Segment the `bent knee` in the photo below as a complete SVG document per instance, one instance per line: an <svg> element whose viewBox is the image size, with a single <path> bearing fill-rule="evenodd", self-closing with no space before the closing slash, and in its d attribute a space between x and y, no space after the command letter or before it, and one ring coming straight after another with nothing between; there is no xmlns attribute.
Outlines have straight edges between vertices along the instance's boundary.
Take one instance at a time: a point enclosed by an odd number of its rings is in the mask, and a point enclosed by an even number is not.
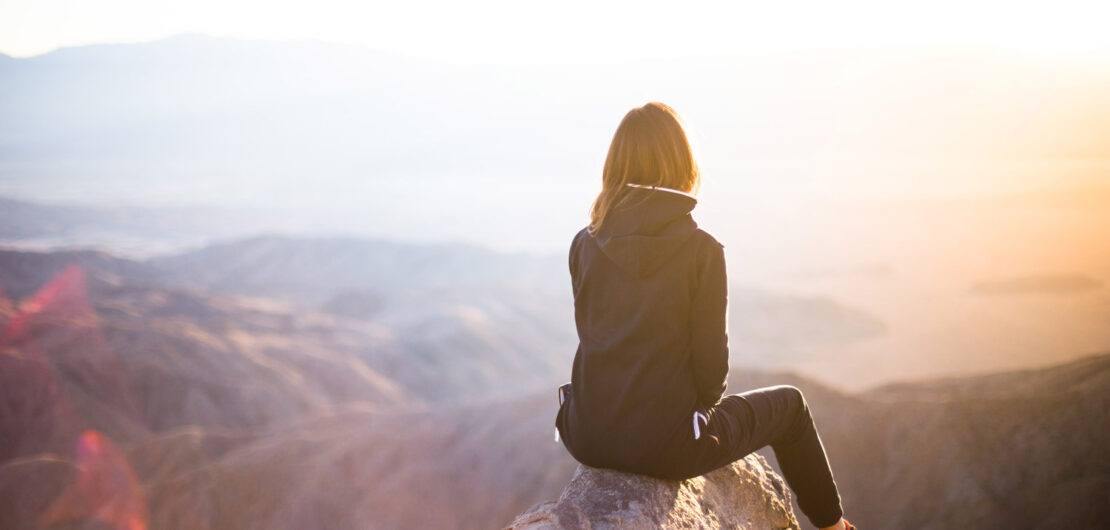
<svg viewBox="0 0 1110 530"><path fill-rule="evenodd" d="M778 388L786 397L790 403L792 405L798 408L808 410L808 404L802 390L792 385L782 385Z"/></svg>

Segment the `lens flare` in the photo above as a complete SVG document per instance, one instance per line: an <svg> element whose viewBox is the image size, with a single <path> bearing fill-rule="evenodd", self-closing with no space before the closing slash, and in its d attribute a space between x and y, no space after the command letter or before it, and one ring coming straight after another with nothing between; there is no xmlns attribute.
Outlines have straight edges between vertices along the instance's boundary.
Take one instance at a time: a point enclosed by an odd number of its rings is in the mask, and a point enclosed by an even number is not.
<svg viewBox="0 0 1110 530"><path fill-rule="evenodd" d="M100 394L114 397L112 405L119 411L141 420L134 398L127 383L122 363L109 346L89 297L85 272L79 264L71 264L61 270L32 295L21 302L13 315L0 331L0 352L12 356L43 363L55 371L61 366L82 372L91 389L98 389ZM50 341L36 341L36 330L50 329Z"/></svg>
<svg viewBox="0 0 1110 530"><path fill-rule="evenodd" d="M35 319L46 316L60 318L80 318L92 313L89 305L84 272L78 264L71 264L58 273L36 292L19 304L15 313L0 332L0 347L4 347L9 354L16 354L19 350L12 351L7 348L23 344L30 339Z"/></svg>
<svg viewBox="0 0 1110 530"><path fill-rule="evenodd" d="M41 523L45 525L74 520L95 519L106 523L116 530L143 530L147 527L148 513L140 484L124 455L107 437L94 430L87 430L78 438L76 451L78 471L77 478L46 511L41 518Z"/></svg>
<svg viewBox="0 0 1110 530"><path fill-rule="evenodd" d="M0 305L10 317L0 329L0 416L6 419L0 430L0 459L13 458L28 449L45 449L27 446L34 443L51 445L51 440L62 442L56 447L63 448L76 436L76 478L40 517L40 524L47 525L67 521L96 519L118 530L144 530L149 516L140 484L123 453L101 432L91 429L90 419L69 399L60 374L62 370L75 370L86 374L85 384L100 394L113 397L113 408L139 420L119 358L111 352L90 301L84 270L73 263L61 270L33 294L17 304L6 298L0 298ZM50 329L49 340L40 340L44 329Z"/></svg>

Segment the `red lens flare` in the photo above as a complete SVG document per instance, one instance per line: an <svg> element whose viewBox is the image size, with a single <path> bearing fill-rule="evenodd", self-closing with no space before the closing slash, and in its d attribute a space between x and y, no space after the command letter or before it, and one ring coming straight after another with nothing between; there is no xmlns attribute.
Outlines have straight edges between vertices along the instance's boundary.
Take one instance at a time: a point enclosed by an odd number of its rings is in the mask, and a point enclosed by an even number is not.
<svg viewBox="0 0 1110 530"><path fill-rule="evenodd" d="M68 368L70 372L80 372L92 390L104 396L112 396L112 403L116 410L138 419L138 410L126 379L122 363L109 347L89 297L85 273L80 265L71 264L59 272L33 294L14 306L14 313L0 331L0 354L44 364L37 372L48 371L56 374L59 368ZM49 340L38 340L45 335L44 329L48 331ZM57 385L58 381L46 381L44 385ZM77 426L82 430L88 426Z"/></svg>
<svg viewBox="0 0 1110 530"><path fill-rule="evenodd" d="M41 523L45 525L72 520L95 519L106 523L116 530L145 530L149 518L141 486L124 455L108 438L93 430L87 430L78 438L76 451L78 471L77 478L46 511L41 518Z"/></svg>
<svg viewBox="0 0 1110 530"><path fill-rule="evenodd" d="M94 315L89 304L84 272L78 264L71 264L61 271L31 296L22 301L18 306L15 313L0 332L0 347L9 347L19 345L30 339L34 321L38 318L65 318L81 320ZM17 351L9 353L14 355Z"/></svg>
<svg viewBox="0 0 1110 530"><path fill-rule="evenodd" d="M116 410L140 420L120 360L111 350L90 301L84 270L74 263L64 268L34 293L19 303L0 297L0 307L8 318L0 329L0 416L7 419L5 428L0 428L0 457L11 458L27 451L33 446L39 450L49 447L51 439L62 443L56 449L66 447L75 435L77 477L54 501L40 517L40 524L45 525L68 521L97 520L117 530L146 530L148 513L141 485L125 456L106 435L94 429L69 399L62 371L83 374L83 391L109 397Z"/></svg>

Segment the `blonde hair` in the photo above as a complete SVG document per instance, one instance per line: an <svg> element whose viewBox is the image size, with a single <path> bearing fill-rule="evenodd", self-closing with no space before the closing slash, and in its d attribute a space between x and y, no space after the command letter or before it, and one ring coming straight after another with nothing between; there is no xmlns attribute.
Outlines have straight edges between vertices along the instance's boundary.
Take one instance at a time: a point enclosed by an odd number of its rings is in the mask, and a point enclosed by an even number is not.
<svg viewBox="0 0 1110 530"><path fill-rule="evenodd" d="M619 207L626 206L628 184L663 187L694 194L700 186L700 173L681 117L670 106L657 102L651 102L642 106L634 108L624 116L612 139L603 170L601 191L591 206L588 232L595 236L610 212Z"/></svg>

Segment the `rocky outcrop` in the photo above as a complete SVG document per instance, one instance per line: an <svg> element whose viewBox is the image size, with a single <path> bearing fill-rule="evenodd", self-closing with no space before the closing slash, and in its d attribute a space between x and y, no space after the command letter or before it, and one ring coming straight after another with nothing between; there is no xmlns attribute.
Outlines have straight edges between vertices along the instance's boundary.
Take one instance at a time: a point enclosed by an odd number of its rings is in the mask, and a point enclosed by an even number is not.
<svg viewBox="0 0 1110 530"><path fill-rule="evenodd" d="M640 475L580 465L570 483L557 500L542 502L517 517L506 529L519 530L535 530L583 528L682 529L709 528L764 529L798 529L799 525L791 506L790 492L782 479L760 455L754 454L705 475L683 481L660 480Z"/></svg>

